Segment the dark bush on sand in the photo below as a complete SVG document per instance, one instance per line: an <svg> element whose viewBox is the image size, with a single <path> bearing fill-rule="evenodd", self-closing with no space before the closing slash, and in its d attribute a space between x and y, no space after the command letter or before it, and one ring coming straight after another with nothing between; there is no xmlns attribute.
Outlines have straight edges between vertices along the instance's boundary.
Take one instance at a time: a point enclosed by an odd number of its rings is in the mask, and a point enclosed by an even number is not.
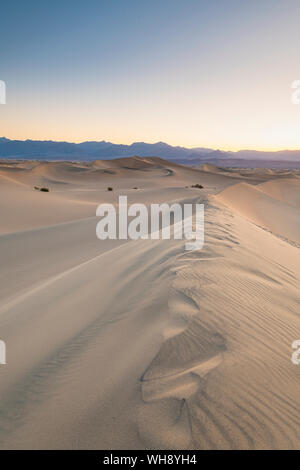
<svg viewBox="0 0 300 470"><path fill-rule="evenodd" d="M43 192L49 192L49 188L44 187L40 188L41 187L34 186L34 190L37 190Z"/></svg>

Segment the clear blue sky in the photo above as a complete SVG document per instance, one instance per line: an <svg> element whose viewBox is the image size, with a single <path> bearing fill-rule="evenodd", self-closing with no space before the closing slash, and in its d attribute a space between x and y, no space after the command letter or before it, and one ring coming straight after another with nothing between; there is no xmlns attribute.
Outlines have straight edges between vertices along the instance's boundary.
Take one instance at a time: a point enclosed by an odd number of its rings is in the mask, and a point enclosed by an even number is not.
<svg viewBox="0 0 300 470"><path fill-rule="evenodd" d="M242 1L232 0L198 1L194 0L110 1L93 0L13 1L1 3L0 26L0 79L5 81L7 86L7 104L0 107L0 134L12 138L24 138L82 141L102 139L125 143L140 140L151 142L162 140L172 144L226 148L300 148L300 108L290 103L290 82L300 78L299 52L300 48L300 2L296 0L266 0Z"/></svg>

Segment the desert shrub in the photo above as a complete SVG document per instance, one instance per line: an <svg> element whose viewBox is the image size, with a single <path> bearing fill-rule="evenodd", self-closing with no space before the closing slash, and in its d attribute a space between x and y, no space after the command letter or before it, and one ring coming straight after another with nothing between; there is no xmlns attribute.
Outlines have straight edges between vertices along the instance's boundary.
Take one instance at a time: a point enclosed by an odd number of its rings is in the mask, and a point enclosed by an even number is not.
<svg viewBox="0 0 300 470"><path fill-rule="evenodd" d="M113 188L112 187L108 187L107 190L108 191L113 191Z"/></svg>
<svg viewBox="0 0 300 470"><path fill-rule="evenodd" d="M203 186L200 184L196 184L191 186L193 188L203 189Z"/></svg>
<svg viewBox="0 0 300 470"><path fill-rule="evenodd" d="M44 192L49 192L49 188L43 187L39 189L41 190L39 191Z"/></svg>

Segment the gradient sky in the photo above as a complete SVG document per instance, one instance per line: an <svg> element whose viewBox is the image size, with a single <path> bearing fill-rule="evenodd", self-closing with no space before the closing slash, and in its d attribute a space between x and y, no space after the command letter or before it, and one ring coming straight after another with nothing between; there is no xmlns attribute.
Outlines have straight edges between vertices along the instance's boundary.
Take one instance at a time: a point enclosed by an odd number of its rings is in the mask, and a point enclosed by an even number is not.
<svg viewBox="0 0 300 470"><path fill-rule="evenodd" d="M227 149L253 148L273 150L287 148L300 148L300 106L291 104L291 83L300 77L300 0L206 0L138 0L87 0L17 1L1 2L0 21L0 79L7 83L7 105L0 105L0 135L8 138L65 140L69 141L104 140L127 144L136 141L156 142L163 141L173 145L209 147Z"/></svg>

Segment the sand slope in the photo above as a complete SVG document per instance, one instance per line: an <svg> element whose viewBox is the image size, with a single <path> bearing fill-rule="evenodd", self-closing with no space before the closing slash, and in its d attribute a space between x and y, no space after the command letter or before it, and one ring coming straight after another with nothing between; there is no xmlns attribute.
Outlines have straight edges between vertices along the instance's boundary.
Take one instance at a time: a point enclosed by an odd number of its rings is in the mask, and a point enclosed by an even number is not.
<svg viewBox="0 0 300 470"><path fill-rule="evenodd" d="M299 449L300 428L299 367L291 363L292 343L300 335L299 296L300 266L299 248L293 241L298 232L292 224L297 218L297 191L283 189L284 181L280 180L280 194L274 181L254 187L223 175L206 175L197 170L173 168L174 174L166 177L165 168L155 168L145 176L135 169L125 170L138 176L115 177L114 184L121 191L128 190L133 201L191 200L205 203L205 246L201 251L186 252L182 240L100 241L96 239L95 194L102 195L104 199L117 197L105 191L106 182L100 181L99 188L90 183L70 179L69 185L74 191L53 191L47 203L69 204L70 193L77 194L72 203L79 210L72 221L64 221L43 227L44 221L39 217L38 204L34 202L36 228L0 235L0 254L3 261L0 273L0 337L7 343L7 366L0 366L0 449L11 449L274 449ZM15 172L12 177L19 181L19 195L32 192L28 183ZM1 178L0 190L9 193L15 183ZM185 187L189 182L204 182L204 191ZM282 221L271 227L272 218L264 218L273 211ZM81 206L87 206L91 212L87 218L81 218ZM140 190L132 190L133 179ZM277 233L284 224L286 233ZM3 218L9 228L8 213ZM16 200L10 199L11 210Z"/></svg>
<svg viewBox="0 0 300 470"><path fill-rule="evenodd" d="M299 209L300 207L300 179L296 178L292 179L288 179L272 180L262 184L259 187L264 193L270 196L283 202Z"/></svg>
<svg viewBox="0 0 300 470"><path fill-rule="evenodd" d="M231 208L251 221L292 242L300 244L300 206L299 202L300 184L300 180L294 181L273 181L256 186L253 186L246 183L242 183L229 187L215 197L220 202Z"/></svg>

